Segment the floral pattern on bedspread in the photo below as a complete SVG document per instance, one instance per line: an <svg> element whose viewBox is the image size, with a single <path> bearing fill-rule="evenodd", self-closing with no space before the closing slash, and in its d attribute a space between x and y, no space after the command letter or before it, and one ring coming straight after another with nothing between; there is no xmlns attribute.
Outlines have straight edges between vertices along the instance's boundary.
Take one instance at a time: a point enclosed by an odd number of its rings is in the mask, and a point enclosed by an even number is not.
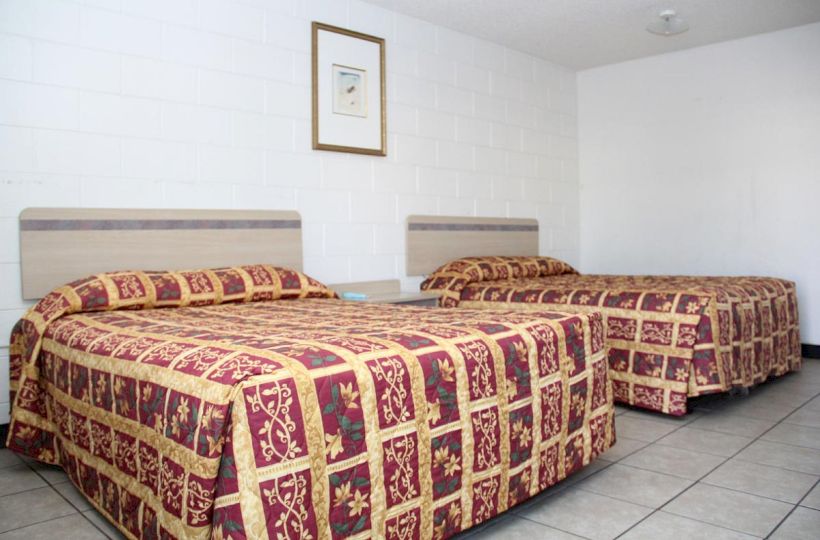
<svg viewBox="0 0 820 540"><path fill-rule="evenodd" d="M565 312L601 311L605 318L607 350L616 401L675 415L685 414L688 397L729 390L733 387L749 387L800 368L801 358L796 290L793 282L776 278L742 277L635 276L579 275L571 271L535 273L519 269L554 263L554 259L538 257L484 257L462 259L449 263L430 275L421 289L443 293L441 305L474 308L555 310Z"/></svg>
<svg viewBox="0 0 820 540"><path fill-rule="evenodd" d="M16 326L12 338L12 387L14 394L8 446L13 450L62 467L87 498L129 538L340 538L345 537L444 538L491 517L580 469L614 442L612 390L607 374L601 314L573 314L434 310L383 305L364 305L328 299L334 293L301 273L269 267L253 266L183 273L113 273L96 276L56 290L34 307Z"/></svg>

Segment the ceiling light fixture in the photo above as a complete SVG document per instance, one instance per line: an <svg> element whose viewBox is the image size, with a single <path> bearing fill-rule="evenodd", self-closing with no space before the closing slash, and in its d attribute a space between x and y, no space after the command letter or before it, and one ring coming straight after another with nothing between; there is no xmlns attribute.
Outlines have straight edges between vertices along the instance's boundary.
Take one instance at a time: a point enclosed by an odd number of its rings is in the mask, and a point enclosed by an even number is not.
<svg viewBox="0 0 820 540"><path fill-rule="evenodd" d="M669 9L659 12L658 19L647 25L646 30L654 34L665 36L670 36L680 34L689 30L689 24L677 15L675 10Z"/></svg>

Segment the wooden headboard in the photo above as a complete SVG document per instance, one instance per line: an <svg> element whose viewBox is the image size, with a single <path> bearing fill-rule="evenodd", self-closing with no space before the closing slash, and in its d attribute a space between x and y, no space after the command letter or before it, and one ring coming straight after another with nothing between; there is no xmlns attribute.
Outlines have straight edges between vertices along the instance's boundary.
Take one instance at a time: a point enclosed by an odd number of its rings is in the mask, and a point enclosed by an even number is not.
<svg viewBox="0 0 820 540"><path fill-rule="evenodd" d="M62 284L96 273L119 270L169 270L219 267L259 263L271 264L302 270L301 218L296 211L199 210L44 208L28 208L20 214L20 239L23 299L38 299Z"/></svg>
<svg viewBox="0 0 820 540"><path fill-rule="evenodd" d="M408 276L427 275L448 261L462 257L496 255L538 255L538 222L534 219L427 216L409 216L407 228L407 272Z"/></svg>

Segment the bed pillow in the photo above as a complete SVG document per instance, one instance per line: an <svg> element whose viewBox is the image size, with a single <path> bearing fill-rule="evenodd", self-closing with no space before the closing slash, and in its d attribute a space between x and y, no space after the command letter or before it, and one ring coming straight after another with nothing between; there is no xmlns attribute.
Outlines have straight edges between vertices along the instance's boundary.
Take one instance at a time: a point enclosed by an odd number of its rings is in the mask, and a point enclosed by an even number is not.
<svg viewBox="0 0 820 540"><path fill-rule="evenodd" d="M16 391L25 391L25 384L37 384L32 379L21 378L23 366L37 358L47 325L60 317L76 313L111 310L214 305L229 302L244 302L304 298L333 298L337 295L325 285L298 271L266 265L252 265L226 268L184 271L130 271L102 273L78 280L53 290L28 311L13 329L10 342L11 400L13 404Z"/></svg>
<svg viewBox="0 0 820 540"><path fill-rule="evenodd" d="M454 307L458 305L462 291L468 284L490 281L542 277L565 274L578 274L576 270L568 264L560 260L548 257L532 256L500 256L496 257L467 257L454 260L438 268L420 285L422 290L440 293L440 305L444 307Z"/></svg>

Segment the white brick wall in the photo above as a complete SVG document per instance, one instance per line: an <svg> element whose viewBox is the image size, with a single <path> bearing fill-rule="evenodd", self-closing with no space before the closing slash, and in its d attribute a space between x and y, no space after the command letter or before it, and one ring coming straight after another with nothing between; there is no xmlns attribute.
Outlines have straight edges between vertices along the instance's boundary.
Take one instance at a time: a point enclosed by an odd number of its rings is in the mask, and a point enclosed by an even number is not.
<svg viewBox="0 0 820 540"><path fill-rule="evenodd" d="M542 228L540 250L577 263L579 248L575 73L515 51L355 0L292 1L218 0L0 0L0 334L3 347L13 324L28 304L20 300L17 216L27 206L58 206L296 208L304 217L305 271L326 282L403 277L406 287L415 287L420 279L404 277L404 221L408 213L538 217ZM310 20L318 20L377 35L387 39L388 156L382 159L310 150ZM0 412L7 395L0 382Z"/></svg>

